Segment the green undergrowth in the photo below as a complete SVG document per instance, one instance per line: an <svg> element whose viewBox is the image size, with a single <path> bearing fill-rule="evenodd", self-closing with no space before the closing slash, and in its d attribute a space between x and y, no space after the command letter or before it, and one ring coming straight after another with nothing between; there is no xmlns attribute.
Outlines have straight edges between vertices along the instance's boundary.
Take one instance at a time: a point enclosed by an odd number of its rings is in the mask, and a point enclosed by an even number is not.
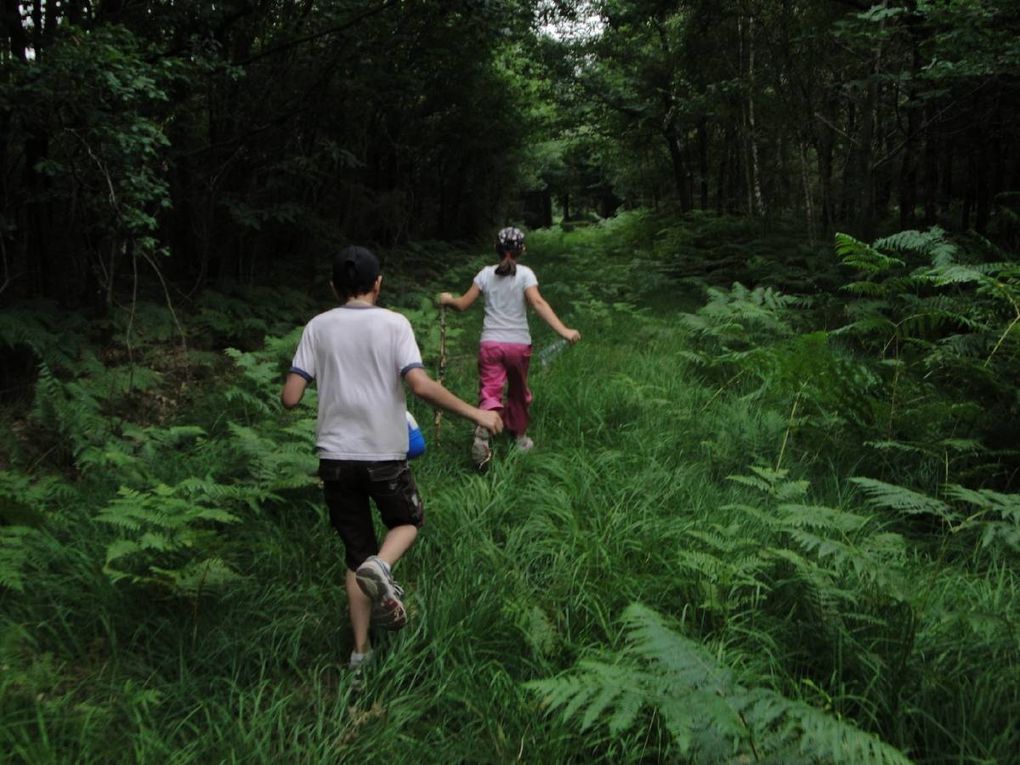
<svg viewBox="0 0 1020 765"><path fill-rule="evenodd" d="M734 763L1011 762L1020 747L1020 640L1017 636L1020 507L1015 490L1016 455L998 434L1014 420L1017 338L1010 323L1017 294L1014 271L936 233L871 245L844 239L816 270L855 287L819 295L775 266L771 279L721 284L709 268L689 277L702 250L730 258L787 246L734 220L698 218L668 227L662 216L629 213L599 226L532 234L527 258L552 306L584 339L532 371L535 450L525 454L499 438L490 471L478 476L469 466L470 424L445 415L437 435L430 410L409 402L431 443L414 470L426 503L426 530L396 572L408 591L409 627L376 637L375 655L359 691L345 668L349 650L341 546L328 525L313 470L314 394L295 412L282 412L275 399L302 322L327 303L290 293L206 296L177 322L154 304L122 340L98 349L73 318L56 328L44 307L28 322L0 324L3 342L30 348L37 360L32 395L5 409L0 490L0 748L13 763L414 762ZM463 291L487 254L456 251L441 279L425 284L399 272L384 284L385 301L410 316L429 366L435 369L440 339L435 291ZM447 385L469 401L474 396L478 309L447 316ZM536 351L555 337L532 319ZM418 250L412 273L434 268Z"/></svg>

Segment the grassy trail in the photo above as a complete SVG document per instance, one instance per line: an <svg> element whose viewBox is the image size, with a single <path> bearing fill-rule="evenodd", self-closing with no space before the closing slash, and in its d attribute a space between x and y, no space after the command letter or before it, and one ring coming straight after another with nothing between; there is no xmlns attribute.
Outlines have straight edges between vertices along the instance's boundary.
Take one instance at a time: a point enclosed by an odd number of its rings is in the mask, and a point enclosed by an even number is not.
<svg viewBox="0 0 1020 765"><path fill-rule="evenodd" d="M410 625L400 633L380 636L364 689L355 693L345 666L349 649L340 543L328 526L318 491L299 482L277 489L206 543L244 578L186 596L112 582L101 572L109 532L90 518L111 491L70 495L62 508L83 518L51 532L59 549L21 596L6 598L0 638L0 760L31 763L573 763L746 762L741 731L725 733L726 751L697 731L686 745L673 724L678 709L697 705L673 686L639 685L636 667L671 669L639 655L620 616L635 601L651 608L740 679L740 689L766 689L825 717L804 717L786 753L805 762L899 762L871 752L866 730L922 762L1008 762L1018 734L1007 722L1019 708L1017 639L1007 617L1020 607L1015 566L915 548L895 524L862 510L843 459L791 427L794 390L777 406L705 377L691 361L692 335L678 315L697 306L696 298L635 262L632 243L611 230L533 235L529 257L548 300L584 340L532 372L535 450L522 455L503 439L488 475L475 475L468 462L469 424L446 417L441 438L414 467L426 505L426 529L395 572L409 592ZM233 482L210 467L254 448L250 471L270 477L286 472L291 447L307 451L310 412L259 414L258 399L276 395L277 366L240 356L256 383L253 395L211 399L192 413L208 434L166 458L159 476L168 483L209 470L220 486ZM583 726L547 710L528 682L555 677L593 658L632 673L641 708L619 731L603 724L619 697ZM474 351L482 313L453 315L448 386L469 401L475 397ZM458 266L437 289L464 289L481 259ZM414 313L419 339L428 348L435 314ZM537 350L551 342L551 332L531 320ZM411 403L431 442L431 413ZM241 430L223 423L232 413L249 412ZM805 744L811 727L835 749ZM857 728L832 733L837 717Z"/></svg>

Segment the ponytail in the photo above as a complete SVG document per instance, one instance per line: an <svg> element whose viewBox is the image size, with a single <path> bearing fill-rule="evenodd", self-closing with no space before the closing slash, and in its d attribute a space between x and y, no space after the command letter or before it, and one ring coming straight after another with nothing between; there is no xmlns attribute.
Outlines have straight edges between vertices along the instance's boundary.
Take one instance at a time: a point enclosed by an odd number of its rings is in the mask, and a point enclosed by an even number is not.
<svg viewBox="0 0 1020 765"><path fill-rule="evenodd" d="M496 251L501 259L494 273L500 276L516 275L516 264L515 260L524 250L524 234L519 229L512 227L507 227L500 230L496 238Z"/></svg>
<svg viewBox="0 0 1020 765"><path fill-rule="evenodd" d="M494 272L499 276L513 276L516 272L516 263L514 258L514 254L512 251L502 252L502 259Z"/></svg>

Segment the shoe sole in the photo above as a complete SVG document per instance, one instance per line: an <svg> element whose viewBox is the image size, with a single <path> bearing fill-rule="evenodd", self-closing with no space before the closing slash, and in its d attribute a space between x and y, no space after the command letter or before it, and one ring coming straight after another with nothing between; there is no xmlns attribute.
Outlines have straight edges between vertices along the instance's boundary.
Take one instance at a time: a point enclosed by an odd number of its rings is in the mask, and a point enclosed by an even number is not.
<svg viewBox="0 0 1020 765"><path fill-rule="evenodd" d="M406 610L401 600L391 593L392 589L384 573L376 566L361 566L356 572L356 580L361 590L372 602L372 621L382 628L390 630L400 630L406 623Z"/></svg>
<svg viewBox="0 0 1020 765"><path fill-rule="evenodd" d="M476 439L473 444L471 450L471 457L473 462L477 465L481 465L488 462L491 458L492 452L489 442Z"/></svg>
<svg viewBox="0 0 1020 765"><path fill-rule="evenodd" d="M388 595L389 585L383 572L376 566L370 566L362 565L356 572L356 579L360 589L374 604L378 602Z"/></svg>

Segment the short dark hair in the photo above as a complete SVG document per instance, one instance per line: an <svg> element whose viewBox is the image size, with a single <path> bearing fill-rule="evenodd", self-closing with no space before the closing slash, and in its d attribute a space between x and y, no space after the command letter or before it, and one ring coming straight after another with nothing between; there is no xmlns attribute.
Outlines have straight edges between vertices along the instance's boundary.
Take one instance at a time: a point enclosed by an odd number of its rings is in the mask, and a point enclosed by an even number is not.
<svg viewBox="0 0 1020 765"><path fill-rule="evenodd" d="M376 256L366 248L352 245L341 250L333 257L332 280L334 287L341 298L347 298L371 291L380 272L380 265Z"/></svg>

